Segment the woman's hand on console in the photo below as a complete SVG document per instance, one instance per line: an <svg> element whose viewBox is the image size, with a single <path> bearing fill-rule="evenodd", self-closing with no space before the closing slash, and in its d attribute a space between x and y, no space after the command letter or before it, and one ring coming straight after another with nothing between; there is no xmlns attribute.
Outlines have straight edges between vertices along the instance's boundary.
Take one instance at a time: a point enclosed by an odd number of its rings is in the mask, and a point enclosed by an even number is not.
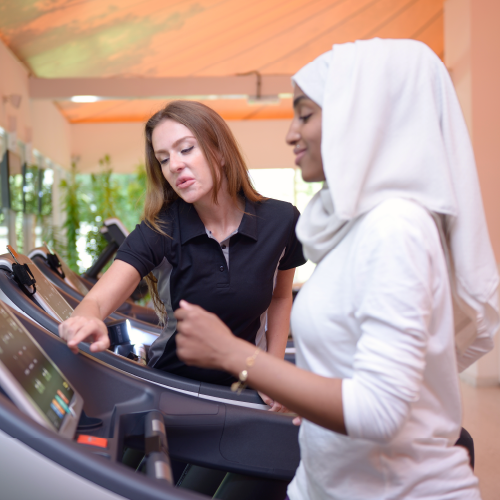
<svg viewBox="0 0 500 500"><path fill-rule="evenodd" d="M231 352L232 344L241 340L235 337L227 326L214 314L207 311L200 307L181 300L179 309L175 310L174 315L178 321L177 326L178 333L176 337L177 356L187 364L212 369L223 369L223 363L225 356Z"/></svg>
<svg viewBox="0 0 500 500"><path fill-rule="evenodd" d="M58 328L60 337L66 341L69 348L74 354L78 353L78 343L85 341L91 341L90 350L93 352L105 351L110 346L110 342L107 328L103 321L94 316L73 316L60 324Z"/></svg>

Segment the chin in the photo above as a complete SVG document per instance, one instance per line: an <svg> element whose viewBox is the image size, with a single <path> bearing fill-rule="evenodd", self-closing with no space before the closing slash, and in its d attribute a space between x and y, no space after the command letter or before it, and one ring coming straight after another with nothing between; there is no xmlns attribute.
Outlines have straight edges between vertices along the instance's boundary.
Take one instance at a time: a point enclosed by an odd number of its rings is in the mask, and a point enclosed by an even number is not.
<svg viewBox="0 0 500 500"><path fill-rule="evenodd" d="M323 176L314 175L310 173L304 173L304 171L302 171L302 177L304 181L309 183L312 182L320 182L325 180Z"/></svg>
<svg viewBox="0 0 500 500"><path fill-rule="evenodd" d="M319 166L315 164L312 165L310 164L299 167L301 168L301 173L302 177L305 182L320 182L325 181L325 177L322 164Z"/></svg>
<svg viewBox="0 0 500 500"><path fill-rule="evenodd" d="M188 192L184 193L178 193L179 197L183 199L186 203L193 204L199 201L207 195L206 193L192 192Z"/></svg>

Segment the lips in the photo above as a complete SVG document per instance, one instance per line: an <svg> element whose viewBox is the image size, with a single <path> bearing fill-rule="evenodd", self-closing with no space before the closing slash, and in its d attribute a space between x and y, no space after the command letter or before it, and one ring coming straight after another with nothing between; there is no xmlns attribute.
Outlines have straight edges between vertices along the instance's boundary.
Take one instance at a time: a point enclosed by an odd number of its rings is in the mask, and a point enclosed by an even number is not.
<svg viewBox="0 0 500 500"><path fill-rule="evenodd" d="M182 176L177 179L176 183L176 187L180 189L182 189L186 188L190 186L195 182L195 178Z"/></svg>
<svg viewBox="0 0 500 500"><path fill-rule="evenodd" d="M294 150L295 155L295 163L297 166L304 155L306 151L306 148L298 150Z"/></svg>

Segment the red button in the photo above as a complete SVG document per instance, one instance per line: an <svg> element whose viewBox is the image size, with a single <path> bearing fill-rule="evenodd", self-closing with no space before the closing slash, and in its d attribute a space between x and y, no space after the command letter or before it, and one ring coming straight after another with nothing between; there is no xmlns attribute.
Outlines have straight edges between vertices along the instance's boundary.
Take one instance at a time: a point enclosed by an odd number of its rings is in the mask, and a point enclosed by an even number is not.
<svg viewBox="0 0 500 500"><path fill-rule="evenodd" d="M79 435L77 439L78 444L83 444L95 446L103 448L107 448L107 440L106 438L102 438L86 435Z"/></svg>

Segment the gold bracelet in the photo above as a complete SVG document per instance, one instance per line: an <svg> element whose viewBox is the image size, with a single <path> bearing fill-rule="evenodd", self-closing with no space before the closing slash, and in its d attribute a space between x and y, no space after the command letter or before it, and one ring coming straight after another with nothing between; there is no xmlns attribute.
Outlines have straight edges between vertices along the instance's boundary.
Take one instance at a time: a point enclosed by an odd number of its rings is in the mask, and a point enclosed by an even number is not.
<svg viewBox="0 0 500 500"><path fill-rule="evenodd" d="M247 385L246 382L248 378L248 369L253 366L257 357L261 350L258 346L253 355L246 358L246 368L240 372L238 378L239 380L235 382L231 385L231 391L236 392L239 394L245 389Z"/></svg>

